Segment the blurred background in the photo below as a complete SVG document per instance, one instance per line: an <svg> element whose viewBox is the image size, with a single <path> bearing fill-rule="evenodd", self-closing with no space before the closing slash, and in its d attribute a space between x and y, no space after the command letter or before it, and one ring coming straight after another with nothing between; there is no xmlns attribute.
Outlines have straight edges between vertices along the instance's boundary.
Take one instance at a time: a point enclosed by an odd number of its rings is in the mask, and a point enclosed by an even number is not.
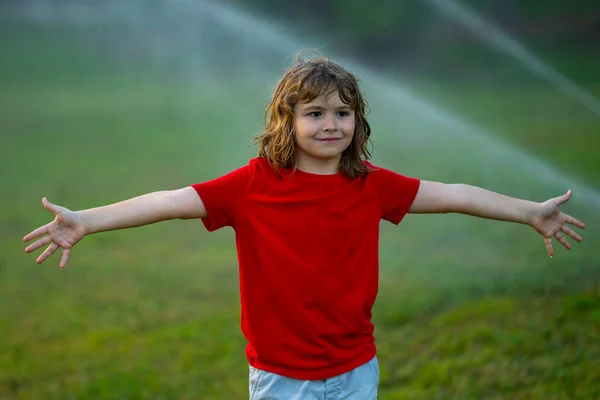
<svg viewBox="0 0 600 400"><path fill-rule="evenodd" d="M224 0L3 0L0 4L0 239L0 399L247 399L248 372L239 322L238 274L233 230L227 228L208 235L200 221L175 221L88 237L75 247L66 270L60 272L56 254L40 266L24 250L23 236L53 218L41 205L41 197L74 210L95 207L157 190L174 189L223 175L257 155L251 138L263 128L263 116L272 88L300 49L314 49L347 67L359 77L370 106L374 163L422 179L477 185L512 196L542 201L572 189L575 195L563 210L589 225L570 252L555 243L556 256L549 260L542 238L528 227L458 215L409 215L398 227L382 222L380 294L374 310L383 399L600 399L600 239L595 229L600 216L600 4L591 1L447 0L306 0L297 2Z"/></svg>

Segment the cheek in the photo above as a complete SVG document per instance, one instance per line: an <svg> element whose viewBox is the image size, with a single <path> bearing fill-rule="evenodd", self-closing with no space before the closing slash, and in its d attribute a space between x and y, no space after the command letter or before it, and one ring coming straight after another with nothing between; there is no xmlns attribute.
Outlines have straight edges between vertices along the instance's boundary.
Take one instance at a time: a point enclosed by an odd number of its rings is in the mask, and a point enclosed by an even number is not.
<svg viewBox="0 0 600 400"><path fill-rule="evenodd" d="M296 138L297 140L301 140L304 138L311 138L314 131L314 129L309 122L305 121L299 121L295 123L295 132Z"/></svg>
<svg viewBox="0 0 600 400"><path fill-rule="evenodd" d="M350 120L346 122L345 122L343 126L344 126L344 131L349 134L354 134L356 128L356 124L354 120Z"/></svg>

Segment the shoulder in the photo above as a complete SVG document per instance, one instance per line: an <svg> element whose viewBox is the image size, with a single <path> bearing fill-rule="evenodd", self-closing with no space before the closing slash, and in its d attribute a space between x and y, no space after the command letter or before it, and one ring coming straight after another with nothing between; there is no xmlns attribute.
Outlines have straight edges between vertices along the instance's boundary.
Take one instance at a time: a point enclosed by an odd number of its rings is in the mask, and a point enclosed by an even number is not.
<svg viewBox="0 0 600 400"><path fill-rule="evenodd" d="M368 161L364 161L370 171L366 175L368 179L378 183L386 184L388 182L397 184L398 183L407 184L412 185L419 181L419 179L405 174L394 171L393 170L376 165Z"/></svg>
<svg viewBox="0 0 600 400"><path fill-rule="evenodd" d="M259 156L251 159L246 167L247 169L249 179L254 182L270 182L274 180L278 180L280 177L276 170L273 166L268 159Z"/></svg>
<svg viewBox="0 0 600 400"><path fill-rule="evenodd" d="M259 169L272 168L272 167L268 160L264 157L259 156L249 160L248 166L252 169Z"/></svg>
<svg viewBox="0 0 600 400"><path fill-rule="evenodd" d="M366 176L373 174L373 176L390 175L388 174L396 175L400 175L404 176L403 174L387 168L377 165L376 165L369 161L363 160L364 164L368 167L369 171L368 175Z"/></svg>
<svg viewBox="0 0 600 400"><path fill-rule="evenodd" d="M376 179L382 175L388 173L392 172L392 171L382 167L374 164L370 161L364 160L364 164L368 167L368 172L365 176L366 178L371 179Z"/></svg>
<svg viewBox="0 0 600 400"><path fill-rule="evenodd" d="M276 174L275 170L271 163L265 158L260 156L254 158L249 161L248 166L249 171L252 175L259 174L257 175L272 174Z"/></svg>
<svg viewBox="0 0 600 400"><path fill-rule="evenodd" d="M369 173L372 172L376 171L381 167L379 167L375 165L371 162L366 160L363 160L363 162L369 169Z"/></svg>

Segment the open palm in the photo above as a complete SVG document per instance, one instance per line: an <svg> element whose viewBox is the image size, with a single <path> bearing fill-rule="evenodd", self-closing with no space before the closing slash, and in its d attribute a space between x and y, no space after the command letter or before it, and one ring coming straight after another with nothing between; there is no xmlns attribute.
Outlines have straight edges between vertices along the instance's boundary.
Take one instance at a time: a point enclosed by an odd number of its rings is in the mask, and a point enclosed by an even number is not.
<svg viewBox="0 0 600 400"><path fill-rule="evenodd" d="M552 245L552 237L560 243L567 249L571 250L571 245L566 239L563 234L565 234L579 242L582 242L582 237L567 225L568 224L584 229L585 224L570 216L560 211L559 206L565 203L571 198L572 194L570 189L565 195L550 199L540 204L531 220L530 225L539 233L543 236L549 256L552 257L554 253Z"/></svg>
<svg viewBox="0 0 600 400"><path fill-rule="evenodd" d="M38 238L40 238L24 250L29 253L47 244L51 243L42 254L36 260L39 265L59 248L63 249L60 268L64 269L68 260L72 247L82 239L85 234L85 226L80 220L76 213L68 209L51 203L44 197L42 201L44 208L56 215L55 219L51 222L36 229L23 238L25 242Z"/></svg>

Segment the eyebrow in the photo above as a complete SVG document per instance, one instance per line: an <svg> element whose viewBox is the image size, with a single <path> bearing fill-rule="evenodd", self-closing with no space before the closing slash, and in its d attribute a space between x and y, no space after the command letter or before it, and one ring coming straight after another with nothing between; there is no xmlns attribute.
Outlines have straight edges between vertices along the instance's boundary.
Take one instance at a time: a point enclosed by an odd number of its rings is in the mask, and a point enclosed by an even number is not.
<svg viewBox="0 0 600 400"><path fill-rule="evenodd" d="M317 105L307 105L303 107L304 112L305 111L310 110L312 109L321 111L326 109L325 107ZM352 108L348 105L342 105L344 106L337 107L336 110L352 110Z"/></svg>

